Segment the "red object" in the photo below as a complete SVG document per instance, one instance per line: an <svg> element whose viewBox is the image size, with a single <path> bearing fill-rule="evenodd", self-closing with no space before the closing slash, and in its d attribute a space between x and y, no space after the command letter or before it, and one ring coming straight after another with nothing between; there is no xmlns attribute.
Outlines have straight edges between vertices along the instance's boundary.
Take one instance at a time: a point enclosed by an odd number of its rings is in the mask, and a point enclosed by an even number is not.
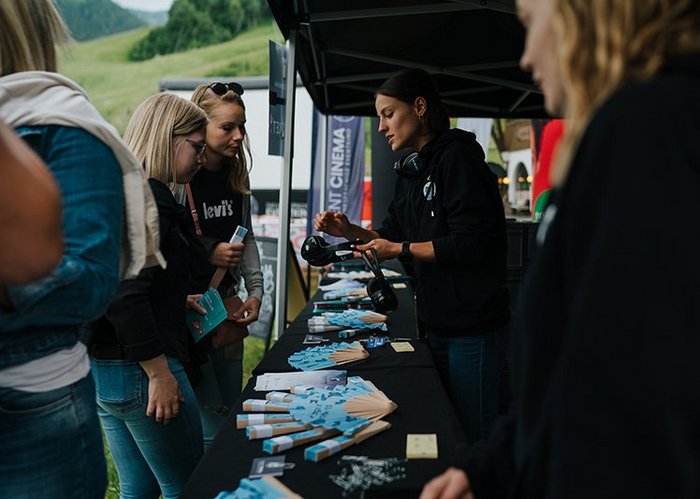
<svg viewBox="0 0 700 499"><path fill-rule="evenodd" d="M553 159L557 145L563 133L563 120L559 119L553 119L544 126L541 137L539 157L535 164L532 192L533 207L538 205L537 201L541 194L551 189L550 173Z"/></svg>
<svg viewBox="0 0 700 499"><path fill-rule="evenodd" d="M365 179L363 186L363 202L361 214L361 221L369 221L371 228L372 214L372 185L370 179Z"/></svg>

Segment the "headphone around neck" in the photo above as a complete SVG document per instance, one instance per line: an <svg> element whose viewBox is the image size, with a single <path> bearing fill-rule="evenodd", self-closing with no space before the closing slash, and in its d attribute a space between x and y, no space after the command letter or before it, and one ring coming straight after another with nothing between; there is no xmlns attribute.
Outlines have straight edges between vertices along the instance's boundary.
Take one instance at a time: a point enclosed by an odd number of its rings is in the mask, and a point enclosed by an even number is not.
<svg viewBox="0 0 700 499"><path fill-rule="evenodd" d="M423 169L423 163L419 152L413 152L404 156L394 163L394 171L400 176L406 178L414 178L418 176Z"/></svg>

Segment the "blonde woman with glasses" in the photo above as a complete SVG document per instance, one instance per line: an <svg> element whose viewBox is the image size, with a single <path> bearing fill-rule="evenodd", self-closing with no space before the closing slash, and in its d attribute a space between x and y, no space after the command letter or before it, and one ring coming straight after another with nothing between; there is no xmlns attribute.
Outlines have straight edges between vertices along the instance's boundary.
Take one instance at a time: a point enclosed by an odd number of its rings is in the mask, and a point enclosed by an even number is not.
<svg viewBox="0 0 700 499"><path fill-rule="evenodd" d="M251 220L251 197L248 174L251 161L249 141L246 129L246 110L242 96L245 89L238 83L215 82L197 86L191 100L208 115L206 163L190 183L191 198L201 231L201 238L207 249L211 265L206 273L200 276L196 291L201 292L206 289L216 268L229 269L218 289L224 297L238 294L244 280L247 298L237 313L236 324L244 328L257 319L263 295L263 278ZM243 339L230 337L229 341L217 338L223 341L201 341L207 361L201 366L203 375L195 390L200 405L204 434L205 448L209 446L241 391L242 377ZM247 234L242 242L229 242L238 225L247 228Z"/></svg>
<svg viewBox="0 0 700 499"><path fill-rule="evenodd" d="M528 33L521 63L542 89L548 111L566 118L563 138L553 166L555 192L537 234L538 249L524 285L513 361L515 412L504 432L492 434L491 445L479 459L469 458L464 471L452 469L426 486L422 497L643 498L700 498L700 391L696 385L700 375L700 265L697 255L700 239L696 218L700 205L700 0L517 0L518 13Z"/></svg>
<svg viewBox="0 0 700 499"><path fill-rule="evenodd" d="M189 359L185 312L186 306L204 312L196 303L197 296L188 297L192 267L207 256L193 232L187 211L174 197L204 164L206 114L190 102L171 94L159 94L149 98L137 108L125 131L125 141L142 164L158 205L161 238L160 249L168 263L167 268L145 268L136 279L124 281L103 317L91 325L93 333L90 345L93 373L97 389L98 412L119 476L122 497L179 497L186 481L203 453L202 430L195 397L183 366Z"/></svg>

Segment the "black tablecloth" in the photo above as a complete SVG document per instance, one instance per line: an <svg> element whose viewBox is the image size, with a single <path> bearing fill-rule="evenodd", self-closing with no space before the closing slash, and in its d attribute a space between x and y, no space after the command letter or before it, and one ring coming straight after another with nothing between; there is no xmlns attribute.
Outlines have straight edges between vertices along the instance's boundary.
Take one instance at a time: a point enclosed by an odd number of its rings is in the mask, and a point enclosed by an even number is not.
<svg viewBox="0 0 700 499"><path fill-rule="evenodd" d="M372 382L398 405L398 410L383 419L392 424L392 428L319 463L306 462L303 458L304 448L314 444L309 444L284 452L287 462L295 462L296 468L286 471L281 481L295 492L307 498L324 498L341 497L342 490L327 477L339 473L338 459L344 455L360 455L372 458L404 458L406 454L406 435L413 433L436 433L438 438L439 460L411 460L406 463L406 478L381 486L376 497L417 497L423 485L450 465L458 465L466 450L466 440L453 408L440 381L427 345L416 340L416 324L412 290L409 283L407 288L396 290L400 305L390 316L388 324L390 338L410 338L415 352L397 353L388 345L371 350L369 359L338 367L348 371L348 376L358 375ZM241 478L248 477L253 458L267 456L262 450L262 440L248 441L244 430L236 430L234 413L232 414L195 470L186 486L183 498L200 498L213 497L221 491L236 489ZM306 347L302 342L308 331L306 321L312 315L313 305L311 301L255 369L252 377L234 408L236 414L242 413L242 401L250 398L263 399L265 392L254 392L255 376L268 372L296 371L287 362L289 355ZM337 333L323 333L324 337L337 341Z"/></svg>
<svg viewBox="0 0 700 499"><path fill-rule="evenodd" d="M434 367L433 359L426 344L416 339L416 328L415 313L413 303L413 294L409 286L405 289L396 290L397 297L399 302L398 308L390 314L387 324L389 338L410 338L410 343L415 348L415 352L398 353L389 345L369 350L370 355L368 359L351 364L353 370L367 370L382 369L390 367ZM311 346L303 344L303 339L308 332L307 321L312 315L314 299L319 299L322 293L318 293L302 311L294 322L286 331L252 372L253 376L269 372L281 372L296 371L289 364L287 360L291 354ZM319 334L333 342L355 340L341 340L336 332ZM357 338L368 337L365 335Z"/></svg>
<svg viewBox="0 0 700 499"><path fill-rule="evenodd" d="M380 490L395 491L398 497L416 497L425 483L451 465L459 463L459 456L464 454L466 446L464 436L435 370L431 368L388 368L369 372L349 370L348 375L358 375L372 382L399 406L397 410L383 419L392 424L392 428L342 452L317 463L306 462L303 458L304 448L312 444L285 451L286 461L295 463L295 469L287 470L280 480L295 492L307 498L321 498L340 497L342 490L327 478L341 470L337 462L342 455L360 455L372 458L405 457L406 447L406 435L410 433L436 433L438 438L439 460L409 460L406 464L406 478L384 485ZM267 456L262 450L262 440L248 441L243 430L236 429L234 415L219 432L213 444L195 470L184 491L182 498L211 498L223 490L235 490L241 478L248 476L253 458ZM241 414L241 401L250 398L264 398L264 392L255 392L253 377L243 392L236 409Z"/></svg>

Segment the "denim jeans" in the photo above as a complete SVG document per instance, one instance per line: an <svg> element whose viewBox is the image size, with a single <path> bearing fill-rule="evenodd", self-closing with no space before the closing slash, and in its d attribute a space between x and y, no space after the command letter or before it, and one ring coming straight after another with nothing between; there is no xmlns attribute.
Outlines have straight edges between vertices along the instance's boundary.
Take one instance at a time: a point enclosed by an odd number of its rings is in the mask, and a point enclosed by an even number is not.
<svg viewBox="0 0 700 499"><path fill-rule="evenodd" d="M107 481L103 445L96 412L94 383L92 377L88 376L68 386L46 392L33 393L0 387L0 498L104 498Z"/></svg>
<svg viewBox="0 0 700 499"><path fill-rule="evenodd" d="M198 402L203 428L205 449L208 449L221 426L229 415L230 410L240 395L242 387L242 362L244 346L242 342L229 345L221 349L212 349L209 354L209 362L202 366L202 378L194 389Z"/></svg>
<svg viewBox="0 0 700 499"><path fill-rule="evenodd" d="M505 341L508 330L508 325L494 332L473 336L457 336L451 337L432 334L428 328L428 342L441 379L450 397L454 407L470 442L475 442L487 437L493 423L498 415L500 402L500 383L505 364L506 349Z"/></svg>
<svg viewBox="0 0 700 499"><path fill-rule="evenodd" d="M179 497L187 480L203 454L201 424L194 394L180 362L169 357L169 366L179 385L185 400L180 404L180 414L167 424L157 423L154 418L146 416L149 378L137 362L114 360L93 360L92 364L97 390L98 412L119 477L122 498L156 498L161 491L164 499Z"/></svg>

